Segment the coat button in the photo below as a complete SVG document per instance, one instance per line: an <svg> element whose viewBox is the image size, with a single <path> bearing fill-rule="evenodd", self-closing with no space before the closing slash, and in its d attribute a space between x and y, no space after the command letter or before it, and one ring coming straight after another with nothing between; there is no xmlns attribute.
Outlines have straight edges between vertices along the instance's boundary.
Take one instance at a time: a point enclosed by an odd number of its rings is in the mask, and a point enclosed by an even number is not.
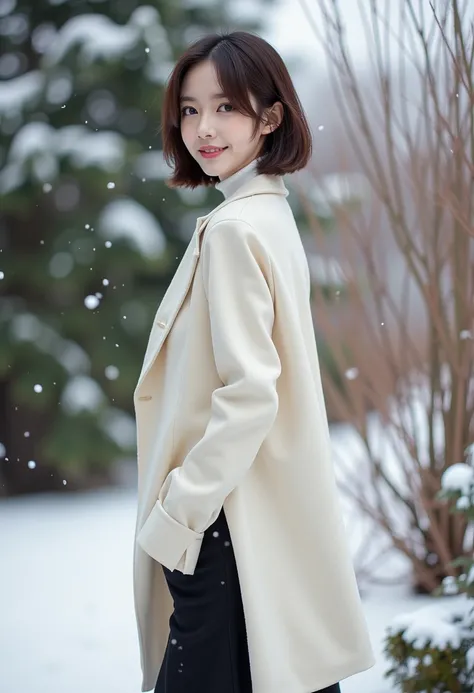
<svg viewBox="0 0 474 693"><path fill-rule="evenodd" d="M146 395L142 396L139 396L138 399L141 400L147 401L152 399L152 396Z"/></svg>
<svg viewBox="0 0 474 693"><path fill-rule="evenodd" d="M157 321L157 325L162 328L165 328L166 327L166 323L162 321Z"/></svg>

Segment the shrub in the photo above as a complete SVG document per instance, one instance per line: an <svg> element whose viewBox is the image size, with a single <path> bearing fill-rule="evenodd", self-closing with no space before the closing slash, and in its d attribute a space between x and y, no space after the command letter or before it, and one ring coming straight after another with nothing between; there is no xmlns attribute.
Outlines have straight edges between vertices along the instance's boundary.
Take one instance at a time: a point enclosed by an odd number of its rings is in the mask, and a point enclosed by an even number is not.
<svg viewBox="0 0 474 693"><path fill-rule="evenodd" d="M472 693L474 689L474 554L472 548L472 522L474 518L474 444L466 450L466 462L454 464L445 471L442 478L442 488L437 497L449 503L451 512L463 514L470 524L467 538L471 545L464 555L453 561L451 565L455 574L444 579L440 588L432 594L437 597L445 596L453 598L440 600L424 608L396 617L389 627L385 644L385 652L393 664L386 673L403 693Z"/></svg>

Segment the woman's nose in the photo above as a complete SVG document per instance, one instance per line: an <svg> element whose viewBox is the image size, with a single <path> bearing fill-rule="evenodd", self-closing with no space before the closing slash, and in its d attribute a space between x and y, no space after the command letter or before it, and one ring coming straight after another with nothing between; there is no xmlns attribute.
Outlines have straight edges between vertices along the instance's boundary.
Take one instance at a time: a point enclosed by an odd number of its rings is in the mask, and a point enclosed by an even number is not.
<svg viewBox="0 0 474 693"><path fill-rule="evenodd" d="M200 137L204 137L209 135L213 136L215 133L215 128L213 124L209 118L202 117L199 122L197 130L197 133Z"/></svg>

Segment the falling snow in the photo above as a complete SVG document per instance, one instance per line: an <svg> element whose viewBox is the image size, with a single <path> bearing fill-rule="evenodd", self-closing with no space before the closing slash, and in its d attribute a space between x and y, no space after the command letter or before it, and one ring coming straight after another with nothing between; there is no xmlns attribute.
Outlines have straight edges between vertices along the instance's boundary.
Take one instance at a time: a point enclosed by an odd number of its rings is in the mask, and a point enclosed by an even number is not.
<svg viewBox="0 0 474 693"><path fill-rule="evenodd" d="M84 304L88 309L93 310L98 306L100 302L96 295L88 295L84 300Z"/></svg>
<svg viewBox="0 0 474 693"><path fill-rule="evenodd" d="M345 371L345 377L349 380L353 380L357 378L359 374L359 372L358 368L354 367L351 368Z"/></svg>
<svg viewBox="0 0 474 693"><path fill-rule="evenodd" d="M106 367L104 372L106 377L110 380L114 380L118 378L119 376L119 370L116 366L110 365Z"/></svg>

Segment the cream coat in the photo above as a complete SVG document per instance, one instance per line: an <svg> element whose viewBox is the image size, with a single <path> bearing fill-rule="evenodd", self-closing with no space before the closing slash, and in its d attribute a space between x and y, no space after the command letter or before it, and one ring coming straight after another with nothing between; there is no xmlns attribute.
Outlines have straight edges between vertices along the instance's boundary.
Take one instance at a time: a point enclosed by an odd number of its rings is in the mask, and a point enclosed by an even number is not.
<svg viewBox="0 0 474 693"><path fill-rule="evenodd" d="M172 603L160 564L193 575L204 532L224 507L235 553L244 607L254 693L311 693L372 666L374 662L344 530L331 461L330 442L309 300L310 284L307 260L288 200L288 191L281 176L255 175L206 216L198 218L194 235L156 314L134 397L137 427L138 467L138 508L134 554L134 590L143 676L142 692L154 688L167 642ZM179 368L164 373L172 355L179 356ZM166 349L173 338L173 355Z"/></svg>

